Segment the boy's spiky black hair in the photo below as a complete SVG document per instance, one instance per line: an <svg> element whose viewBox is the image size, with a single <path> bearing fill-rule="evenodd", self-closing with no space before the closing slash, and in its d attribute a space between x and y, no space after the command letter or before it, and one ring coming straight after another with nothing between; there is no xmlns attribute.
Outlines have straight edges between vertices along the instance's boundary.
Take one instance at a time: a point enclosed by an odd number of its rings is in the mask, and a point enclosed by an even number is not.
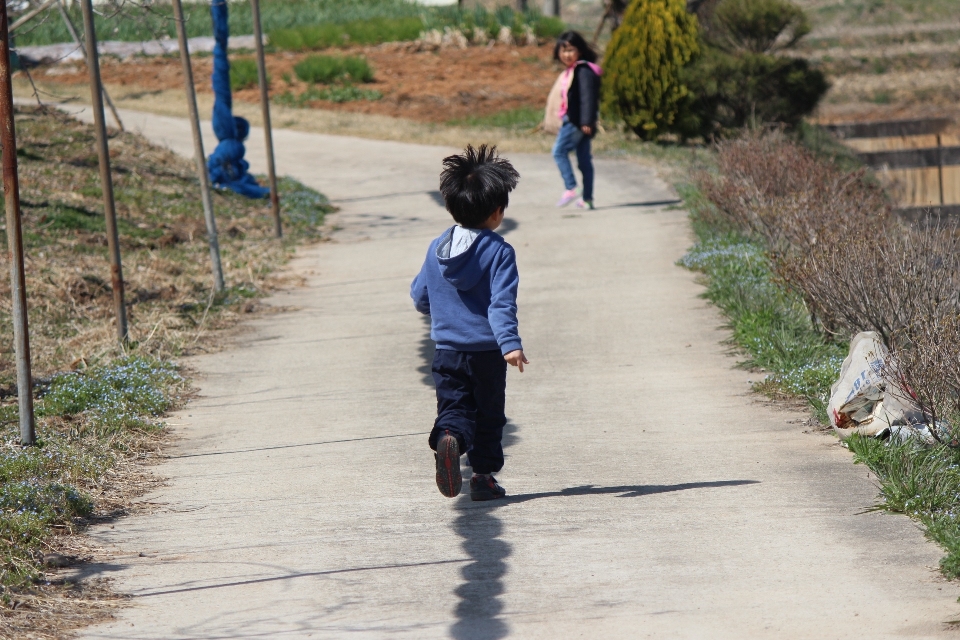
<svg viewBox="0 0 960 640"><path fill-rule="evenodd" d="M481 145L477 149L469 144L462 154L444 157L439 187L447 208L456 222L467 228L476 228L500 208L507 208L509 201L509 192L515 188L520 176L508 160L499 157L495 146Z"/></svg>

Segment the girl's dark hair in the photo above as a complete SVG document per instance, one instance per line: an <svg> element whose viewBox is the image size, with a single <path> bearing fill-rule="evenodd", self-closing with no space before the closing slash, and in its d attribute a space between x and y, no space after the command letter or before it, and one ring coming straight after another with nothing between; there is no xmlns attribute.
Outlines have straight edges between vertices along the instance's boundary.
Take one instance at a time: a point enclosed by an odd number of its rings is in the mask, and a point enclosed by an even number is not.
<svg viewBox="0 0 960 640"><path fill-rule="evenodd" d="M508 160L499 157L495 146L488 146L484 144L475 149L472 145L468 145L462 154L454 155L444 158L439 187L447 208L456 222L467 228L477 228L501 207L506 208L509 202L509 192L516 187L519 177L518 173Z"/></svg>
<svg viewBox="0 0 960 640"><path fill-rule="evenodd" d="M560 49L563 44L570 44L579 50L579 59L589 62L595 63L597 59L597 54L591 46L586 41L580 33L576 31L571 30L563 33L557 38L553 56L556 61L560 61L559 54Z"/></svg>

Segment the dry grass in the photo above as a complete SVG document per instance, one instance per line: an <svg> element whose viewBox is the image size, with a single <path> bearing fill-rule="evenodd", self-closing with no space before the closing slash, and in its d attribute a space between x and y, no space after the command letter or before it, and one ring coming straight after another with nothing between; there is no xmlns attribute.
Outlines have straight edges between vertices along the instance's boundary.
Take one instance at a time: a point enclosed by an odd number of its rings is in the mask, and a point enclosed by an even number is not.
<svg viewBox="0 0 960 640"><path fill-rule="evenodd" d="M81 533L88 523L108 520L151 506L133 501L162 482L148 467L158 460L169 436L157 419L165 410L183 404L189 392L187 383L169 363L172 358L217 348L222 330L261 308L257 299L286 281L278 269L299 243L319 241L323 215L331 209L322 196L287 178L280 183L285 239L274 239L268 205L226 192L214 193L227 291L213 295L208 246L192 163L133 134L113 135L110 145L127 295L130 343L121 349L116 339L96 154L92 129L54 110L21 108L16 116L33 367L39 379L38 436L41 446L22 449L17 442L9 283L0 278L0 401L0 448L0 638L57 638L107 615L123 602L104 581L75 583L66 567L105 557L105 550L90 548Z"/></svg>
<svg viewBox="0 0 960 640"><path fill-rule="evenodd" d="M272 237L267 201L252 201L229 192L214 192L214 207L218 218L223 265L229 290L221 297L213 297L208 246L192 164L132 134L120 134L110 141L131 338L136 351L164 359L205 348L203 336L258 308L254 299L277 284L275 270L299 240L319 237L314 225L323 215L319 210L313 224L299 219L292 222L292 231L282 243ZM38 376L87 365L118 354L97 165L91 128L57 112L23 108L18 114L18 137L32 349ZM0 382L13 381L9 283L0 278Z"/></svg>

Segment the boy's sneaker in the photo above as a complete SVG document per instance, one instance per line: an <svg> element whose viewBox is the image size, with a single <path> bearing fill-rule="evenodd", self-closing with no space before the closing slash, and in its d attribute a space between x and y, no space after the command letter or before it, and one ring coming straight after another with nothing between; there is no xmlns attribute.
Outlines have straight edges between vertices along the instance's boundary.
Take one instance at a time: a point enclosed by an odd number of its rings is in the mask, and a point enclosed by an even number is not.
<svg viewBox="0 0 960 640"><path fill-rule="evenodd" d="M579 198L575 203L575 207L581 209L585 209L594 210L594 204L592 200L584 200L583 198Z"/></svg>
<svg viewBox="0 0 960 640"><path fill-rule="evenodd" d="M460 493L462 485L462 478L460 466L460 453L457 439L447 431L439 438L436 448L436 483L441 493L448 498L453 498Z"/></svg>
<svg viewBox="0 0 960 640"><path fill-rule="evenodd" d="M571 203L578 197L578 193L576 189L571 189L564 192L561 197L557 203L556 207L563 207Z"/></svg>
<svg viewBox="0 0 960 640"><path fill-rule="evenodd" d="M470 496L472 501L487 501L502 498L506 495L506 491L497 482L492 474L481 475L477 474L472 477L470 481Z"/></svg>

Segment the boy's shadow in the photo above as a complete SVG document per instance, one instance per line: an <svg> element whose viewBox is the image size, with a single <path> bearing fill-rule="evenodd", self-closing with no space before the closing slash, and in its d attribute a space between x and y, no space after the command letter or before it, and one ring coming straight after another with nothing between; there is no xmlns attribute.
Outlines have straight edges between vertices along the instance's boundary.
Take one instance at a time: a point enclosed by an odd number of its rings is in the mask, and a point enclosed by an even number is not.
<svg viewBox="0 0 960 640"><path fill-rule="evenodd" d="M453 524L453 529L462 539L462 548L472 561L460 570L464 581L455 591L459 599L455 611L457 619L450 628L450 636L458 640L498 640L507 636L509 632L508 624L500 617L503 607L500 597L505 590L503 579L507 571L507 559L512 551L511 545L501 538L504 526L495 509L475 508L468 495L461 495L455 507L459 514ZM519 441L516 425L509 421L504 429L503 444L505 450ZM472 472L463 456L464 494L469 492L467 481Z"/></svg>

